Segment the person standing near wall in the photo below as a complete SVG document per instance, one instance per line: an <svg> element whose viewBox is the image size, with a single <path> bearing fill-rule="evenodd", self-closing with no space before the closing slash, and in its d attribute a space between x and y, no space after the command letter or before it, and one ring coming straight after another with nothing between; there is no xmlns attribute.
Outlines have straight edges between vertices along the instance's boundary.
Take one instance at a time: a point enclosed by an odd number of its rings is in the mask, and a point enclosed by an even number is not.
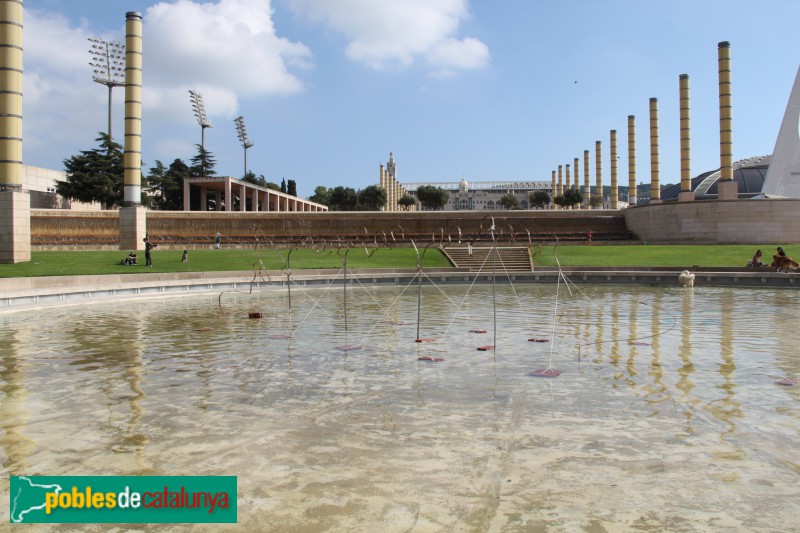
<svg viewBox="0 0 800 533"><path fill-rule="evenodd" d="M219 250L220 248L221 250L221 235L218 231L216 234L215 241L215 249Z"/></svg>
<svg viewBox="0 0 800 533"><path fill-rule="evenodd" d="M145 246L145 250L146 266L151 267L153 266L151 256L151 250L159 245L150 242L147 236L144 238Z"/></svg>

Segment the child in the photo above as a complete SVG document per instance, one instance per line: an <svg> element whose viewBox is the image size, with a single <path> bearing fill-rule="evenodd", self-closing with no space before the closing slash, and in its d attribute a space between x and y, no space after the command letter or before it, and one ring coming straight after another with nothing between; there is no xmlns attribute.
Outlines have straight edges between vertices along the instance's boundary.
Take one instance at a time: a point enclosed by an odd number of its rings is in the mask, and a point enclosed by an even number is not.
<svg viewBox="0 0 800 533"><path fill-rule="evenodd" d="M188 250L184 250L183 253L182 258L182 262L184 263L188 263Z"/></svg>

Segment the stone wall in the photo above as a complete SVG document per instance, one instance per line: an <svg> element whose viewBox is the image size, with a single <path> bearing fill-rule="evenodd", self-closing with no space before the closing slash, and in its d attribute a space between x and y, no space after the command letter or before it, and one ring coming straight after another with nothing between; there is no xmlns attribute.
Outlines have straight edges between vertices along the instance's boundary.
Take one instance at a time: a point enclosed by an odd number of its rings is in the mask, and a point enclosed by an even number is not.
<svg viewBox="0 0 800 533"><path fill-rule="evenodd" d="M631 235L620 211L577 211L498 211L490 213L457 211L409 212L189 212L147 211L147 231L153 240L167 245L200 246L212 244L216 232L221 233L226 244L261 242L296 242L305 238L317 239L376 240L380 243L393 241L409 243L412 238L419 242L425 242L458 239L459 229L464 240L479 235L489 240L489 228L494 224L496 236L507 242L513 232L517 241L526 240L529 232L534 240L554 240L557 234L561 240L583 239L590 228L598 239L630 239ZM119 216L117 211L82 212L31 210L32 243L39 247L79 245L112 246L119 243Z"/></svg>
<svg viewBox="0 0 800 533"><path fill-rule="evenodd" d="M636 207L622 210L629 229L640 239L649 243L668 244L790 244L800 242L800 199L748 199L750 200L673 202Z"/></svg>

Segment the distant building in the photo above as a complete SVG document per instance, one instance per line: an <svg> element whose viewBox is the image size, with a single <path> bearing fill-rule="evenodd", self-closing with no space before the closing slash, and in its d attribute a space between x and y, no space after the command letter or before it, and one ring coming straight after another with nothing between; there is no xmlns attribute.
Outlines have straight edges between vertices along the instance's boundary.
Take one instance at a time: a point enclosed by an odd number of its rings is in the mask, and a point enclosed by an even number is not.
<svg viewBox="0 0 800 533"><path fill-rule="evenodd" d="M772 156L758 156L737 161L732 164L733 172L733 180L738 184L738 195L740 199L751 198L761 195L765 182L766 176L772 160ZM691 190L694 194L694 200L718 199L717 188L721 176L720 170L716 169L701 174L691 180ZM661 201L677 201L681 186L679 183L661 189Z"/></svg>
<svg viewBox="0 0 800 533"><path fill-rule="evenodd" d="M529 194L540 189L551 195L551 183L544 181L509 181L503 182L485 181L468 183L465 178L458 182L404 183L402 186L408 194L416 198L417 189L422 186L430 186L439 187L449 192L449 199L443 210L464 210L479 211L504 209L501 202L502 198L511 193L516 199L520 209L529 209ZM424 210L418 200L417 209Z"/></svg>
<svg viewBox="0 0 800 533"><path fill-rule="evenodd" d="M22 165L22 188L30 192L30 209L62 209L85 210L100 210L102 206L98 203L84 203L63 198L56 193L56 183L66 181L66 172L27 165Z"/></svg>

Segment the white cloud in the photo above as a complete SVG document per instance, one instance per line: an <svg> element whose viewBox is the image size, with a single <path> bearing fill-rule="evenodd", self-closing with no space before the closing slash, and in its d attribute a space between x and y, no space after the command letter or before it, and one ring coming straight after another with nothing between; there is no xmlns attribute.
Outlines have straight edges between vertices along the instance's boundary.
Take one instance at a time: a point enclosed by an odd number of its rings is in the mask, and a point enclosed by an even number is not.
<svg viewBox="0 0 800 533"><path fill-rule="evenodd" d="M272 20L271 0L220 0L209 2L179 0L175 2L160 2L146 9L143 18L143 112L151 143L156 144L157 138L180 123L194 124L187 89L202 92L209 119L222 123L239 114L239 97L295 94L303 91L303 82L291 71L312 68L312 53L306 45L277 36ZM24 120L25 151L32 164L60 167L60 161L79 150L90 149L98 131L107 130L107 90L92 81L88 37L98 36L109 41L124 42L125 22L122 10L117 31L97 35L84 19L76 23L57 13L26 8L24 22ZM122 142L123 88L114 89L114 138Z"/></svg>
<svg viewBox="0 0 800 533"><path fill-rule="evenodd" d="M146 83L150 88L151 106L168 113L175 99L187 100L186 91L192 88L202 93L209 115L218 114L229 117L236 112L238 95L255 96L269 94L285 95L301 92L303 88L302 82L288 70L287 64L304 69L311 66L311 53L307 46L277 36L271 18L272 13L270 0L221 0L216 3L199 3L186 0L180 0L174 3L161 2L147 9L144 18L144 74Z"/></svg>
<svg viewBox="0 0 800 533"><path fill-rule="evenodd" d="M381 69L399 66L409 66L419 62L425 64L436 73L447 73L459 70L482 68L489 63L489 50L485 44L474 38L459 40L455 36L461 22L469 16L467 0L287 0L293 10L344 35L348 41L346 53L351 60L363 63L375 69Z"/></svg>

